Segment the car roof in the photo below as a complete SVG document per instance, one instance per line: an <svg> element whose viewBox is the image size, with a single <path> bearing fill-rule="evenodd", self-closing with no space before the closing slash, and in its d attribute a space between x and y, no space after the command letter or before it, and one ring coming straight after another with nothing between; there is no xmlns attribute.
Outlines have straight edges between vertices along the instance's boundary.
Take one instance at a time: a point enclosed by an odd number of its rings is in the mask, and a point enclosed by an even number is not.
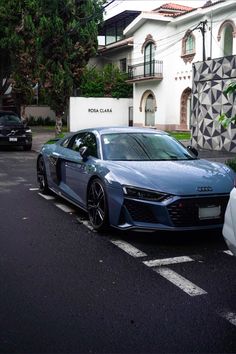
<svg viewBox="0 0 236 354"><path fill-rule="evenodd" d="M86 132L90 131L91 132L96 132L101 135L105 134L120 133L156 133L166 135L168 134L165 131L157 130L154 128L135 127L119 126L111 126L109 127L100 127L84 129L79 131L80 132Z"/></svg>

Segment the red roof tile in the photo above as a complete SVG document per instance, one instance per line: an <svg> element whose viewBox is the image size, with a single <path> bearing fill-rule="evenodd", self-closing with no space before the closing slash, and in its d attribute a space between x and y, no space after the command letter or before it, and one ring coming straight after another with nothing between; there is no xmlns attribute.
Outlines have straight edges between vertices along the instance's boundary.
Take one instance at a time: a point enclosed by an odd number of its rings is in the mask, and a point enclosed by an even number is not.
<svg viewBox="0 0 236 354"><path fill-rule="evenodd" d="M171 3L167 3L160 6L160 7L154 10L153 11L160 14L161 15L167 17L176 17L180 15L182 15L188 12L195 10L196 9L188 6L187 6Z"/></svg>
<svg viewBox="0 0 236 354"><path fill-rule="evenodd" d="M194 9L192 7L176 4L170 3L166 3L168 4L164 4L158 9L165 9L174 10L186 12L184 11L190 11Z"/></svg>

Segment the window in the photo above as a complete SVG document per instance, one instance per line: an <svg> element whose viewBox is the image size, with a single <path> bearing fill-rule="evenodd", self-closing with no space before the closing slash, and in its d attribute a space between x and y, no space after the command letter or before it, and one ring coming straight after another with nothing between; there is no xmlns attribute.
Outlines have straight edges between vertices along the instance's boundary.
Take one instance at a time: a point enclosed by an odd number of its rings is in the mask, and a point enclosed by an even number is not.
<svg viewBox="0 0 236 354"><path fill-rule="evenodd" d="M108 45L112 43L116 42L116 30L115 26L112 26L106 30L105 44Z"/></svg>
<svg viewBox="0 0 236 354"><path fill-rule="evenodd" d="M188 36L188 37L185 44L185 54L190 54L194 52L194 40L192 35Z"/></svg>
<svg viewBox="0 0 236 354"><path fill-rule="evenodd" d="M182 41L182 52L181 56L185 62L185 63L190 62L192 61L194 56L195 56L195 38L193 34L189 31L187 31Z"/></svg>
<svg viewBox="0 0 236 354"><path fill-rule="evenodd" d="M154 74L154 44L151 42L146 45L144 53L144 76L153 76Z"/></svg>
<svg viewBox="0 0 236 354"><path fill-rule="evenodd" d="M233 20L225 20L221 25L219 29L217 40L220 41L221 52L221 56L229 56L233 54L233 39L235 38L236 34L236 26Z"/></svg>
<svg viewBox="0 0 236 354"><path fill-rule="evenodd" d="M233 31L232 26L228 25L225 28L224 32L223 41L224 46L223 48L223 52L224 56L227 56L232 55L233 47Z"/></svg>
<svg viewBox="0 0 236 354"><path fill-rule="evenodd" d="M80 133L74 136L74 137L71 141L71 143L69 147L73 150L79 152L79 149L84 146L85 146L88 148L88 152L90 156L98 158L97 148L97 144L95 134L88 132L84 133Z"/></svg>
<svg viewBox="0 0 236 354"><path fill-rule="evenodd" d="M120 60L120 71L125 72L127 72L127 60L128 59L124 58Z"/></svg>

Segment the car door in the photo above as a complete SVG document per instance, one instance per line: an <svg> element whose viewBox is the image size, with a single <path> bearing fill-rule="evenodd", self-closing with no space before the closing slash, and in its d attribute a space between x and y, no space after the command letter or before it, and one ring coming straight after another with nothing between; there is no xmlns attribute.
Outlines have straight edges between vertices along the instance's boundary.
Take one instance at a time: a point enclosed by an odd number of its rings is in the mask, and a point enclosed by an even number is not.
<svg viewBox="0 0 236 354"><path fill-rule="evenodd" d="M62 180L60 187L64 194L70 199L71 199L86 209L86 203L87 185L91 175L94 172L96 160L98 156L97 149L97 143L96 138L94 134L90 132L84 132L76 134L68 147L70 151L66 155L61 162ZM79 152L80 148L87 146L89 153L88 159L83 159Z"/></svg>
<svg viewBox="0 0 236 354"><path fill-rule="evenodd" d="M236 220L235 216L236 206L236 188L233 188L233 189L230 194L230 198L227 207L225 215L225 217L223 229L223 234L226 242L229 248L234 254L236 257Z"/></svg>

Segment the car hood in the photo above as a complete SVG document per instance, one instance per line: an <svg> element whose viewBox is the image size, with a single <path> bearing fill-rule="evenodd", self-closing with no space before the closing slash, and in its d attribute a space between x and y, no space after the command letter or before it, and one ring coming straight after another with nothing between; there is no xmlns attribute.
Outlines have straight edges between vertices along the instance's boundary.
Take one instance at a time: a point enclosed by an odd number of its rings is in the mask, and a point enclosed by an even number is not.
<svg viewBox="0 0 236 354"><path fill-rule="evenodd" d="M118 182L123 185L130 185L142 188L150 189L177 195L192 195L200 193L199 188L202 194L229 193L233 186L235 175L232 170L223 164L201 159L197 159L195 160L167 161L121 161L115 162L107 161L106 166L110 172L108 173L106 177L109 182ZM204 187L208 189L204 192Z"/></svg>

